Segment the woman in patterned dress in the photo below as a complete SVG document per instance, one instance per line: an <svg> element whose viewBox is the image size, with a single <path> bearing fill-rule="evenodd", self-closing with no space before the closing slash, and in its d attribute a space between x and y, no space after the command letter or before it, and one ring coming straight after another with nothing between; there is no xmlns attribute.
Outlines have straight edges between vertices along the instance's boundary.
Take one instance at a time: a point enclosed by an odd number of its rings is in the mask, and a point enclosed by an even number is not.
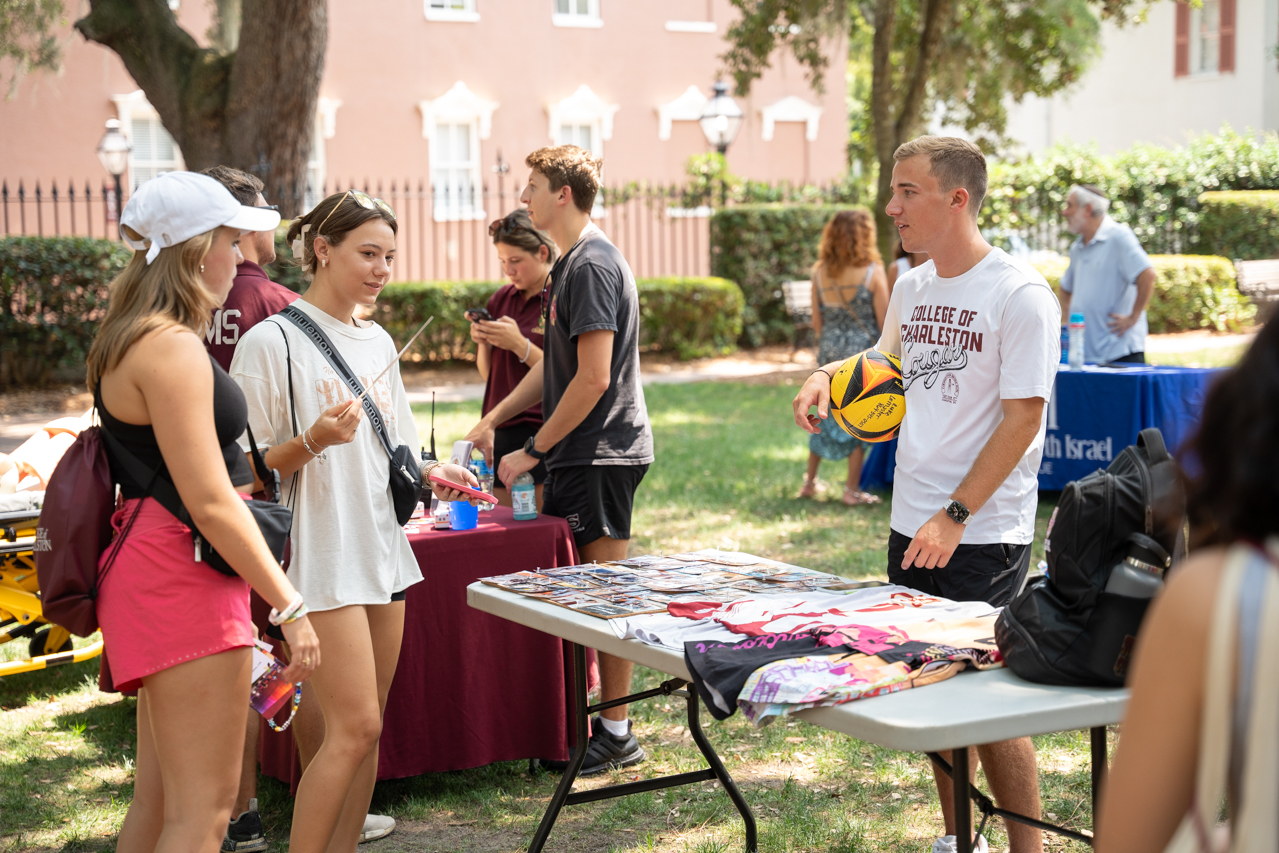
<svg viewBox="0 0 1279 853"><path fill-rule="evenodd" d="M889 297L888 281L876 246L877 235L873 217L863 209L839 212L825 225L819 250L819 259L812 271L813 326L819 341L818 365L848 358L874 346L879 337ZM863 460L871 446L846 433L830 419L822 422L820 434L810 435L810 452L805 479L798 497L813 497L817 491L817 473L821 460L848 460L848 474L842 501L849 506L879 502L880 498L858 489Z"/></svg>

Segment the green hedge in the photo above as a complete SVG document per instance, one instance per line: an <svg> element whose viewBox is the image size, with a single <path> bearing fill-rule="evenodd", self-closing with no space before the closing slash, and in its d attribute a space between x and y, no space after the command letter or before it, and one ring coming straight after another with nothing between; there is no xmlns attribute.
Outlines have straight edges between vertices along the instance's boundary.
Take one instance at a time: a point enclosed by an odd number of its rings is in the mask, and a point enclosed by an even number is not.
<svg viewBox="0 0 1279 853"><path fill-rule="evenodd" d="M92 238L0 238L0 388L45 383L60 370L83 376L83 363L105 309L110 281L126 266L133 253L118 243ZM741 331L744 300L740 289L730 281L710 277L645 279L637 281L641 305L641 347L673 353L682 359L717 354L732 350ZM464 313L467 308L483 306L502 282L422 282L389 284L378 301L375 317L397 341L405 341L429 315L436 319L406 356L414 360L438 361L473 357L474 350ZM298 289L306 285L299 276L290 276L286 283Z"/></svg>
<svg viewBox="0 0 1279 853"><path fill-rule="evenodd" d="M1235 331L1252 323L1257 308L1237 290L1234 266L1227 258L1213 256L1188 255L1150 255L1156 274L1155 290L1147 310L1150 333L1161 333L1200 329L1213 329L1217 331ZM1063 259L1034 264L1056 290L1069 262Z"/></svg>
<svg viewBox="0 0 1279 853"><path fill-rule="evenodd" d="M1255 260L1279 258L1279 191L1253 190L1209 192L1199 195L1200 215L1198 243L1232 259Z"/></svg>
<svg viewBox="0 0 1279 853"><path fill-rule="evenodd" d="M733 282L718 278L661 278L637 280L641 310L640 346L645 349L672 352L682 359L725 353L733 349L742 326L743 297L740 289ZM432 324L405 357L418 362L470 358L474 351L464 313L468 308L484 306L501 282L415 282L389 284L380 295L374 317L397 341L406 340L427 317L436 316Z"/></svg>
<svg viewBox="0 0 1279 853"><path fill-rule="evenodd" d="M109 282L125 267L133 253L118 243L87 238L67 237L0 237L0 387L41 384L50 380L60 367L82 365L107 303Z"/></svg>
<svg viewBox="0 0 1279 853"><path fill-rule="evenodd" d="M716 211L710 221L711 274L739 283L744 296L742 343L748 346L790 341L795 326L785 308L781 286L784 281L808 279L816 259L822 230L832 216L840 211L860 208L850 205L810 205L746 204Z"/></svg>
<svg viewBox="0 0 1279 853"><path fill-rule="evenodd" d="M1279 135L1240 135L1226 126L1220 133L1193 138L1184 147L1170 148L1141 144L1105 157L1094 147L1062 143L1024 161L992 163L988 195L983 205L981 225L997 243L1008 232L1030 233L1040 248L1065 252L1074 236L1067 233L1060 212L1071 184L1093 183L1101 187L1113 201L1109 212L1115 220L1131 226L1147 252L1167 254L1183 252L1234 257L1230 247L1200 233L1201 194L1222 190L1279 190Z"/></svg>

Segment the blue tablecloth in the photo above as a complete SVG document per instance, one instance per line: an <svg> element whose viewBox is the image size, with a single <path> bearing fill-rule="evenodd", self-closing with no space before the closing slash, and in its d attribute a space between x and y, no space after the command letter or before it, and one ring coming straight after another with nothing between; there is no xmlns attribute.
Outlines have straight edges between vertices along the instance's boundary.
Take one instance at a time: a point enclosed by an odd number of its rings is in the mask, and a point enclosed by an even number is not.
<svg viewBox="0 0 1279 853"><path fill-rule="evenodd" d="M1044 453L1039 472L1040 490L1061 490L1066 484L1107 466L1122 449L1135 442L1141 429L1158 426L1170 451L1175 452L1190 437L1196 427L1208 387L1221 369L1158 367L1102 368L1089 366L1079 372L1060 370L1049 407ZM876 446L864 466L861 481L862 488L880 488L892 484L897 440Z"/></svg>

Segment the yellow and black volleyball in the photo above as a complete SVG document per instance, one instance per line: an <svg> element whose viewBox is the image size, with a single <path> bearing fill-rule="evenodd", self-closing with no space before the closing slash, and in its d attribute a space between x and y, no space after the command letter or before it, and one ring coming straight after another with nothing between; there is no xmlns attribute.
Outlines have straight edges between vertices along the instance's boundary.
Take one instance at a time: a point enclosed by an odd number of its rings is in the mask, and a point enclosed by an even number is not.
<svg viewBox="0 0 1279 853"><path fill-rule="evenodd" d="M830 415L843 430L860 440L873 443L889 441L896 436L905 412L905 401L899 357L872 349L849 358L835 373L831 383Z"/></svg>

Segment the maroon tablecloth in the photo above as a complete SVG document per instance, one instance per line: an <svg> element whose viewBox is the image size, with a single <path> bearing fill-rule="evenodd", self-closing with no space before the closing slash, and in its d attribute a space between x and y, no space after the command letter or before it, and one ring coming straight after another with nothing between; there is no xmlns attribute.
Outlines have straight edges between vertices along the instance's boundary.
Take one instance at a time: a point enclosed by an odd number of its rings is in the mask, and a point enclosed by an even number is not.
<svg viewBox="0 0 1279 853"><path fill-rule="evenodd" d="M427 530L408 536L425 580L408 589L403 643L383 722L378 778L386 779L474 767L496 762L536 757L566 759L569 747L565 684L571 677L571 659L562 640L468 607L465 588L482 576L576 564L576 552L565 520L544 515L533 521L515 521L509 508L499 507L481 515L478 529L467 531ZM298 769L291 733L278 734L263 726L260 753L262 771L297 788Z"/></svg>

